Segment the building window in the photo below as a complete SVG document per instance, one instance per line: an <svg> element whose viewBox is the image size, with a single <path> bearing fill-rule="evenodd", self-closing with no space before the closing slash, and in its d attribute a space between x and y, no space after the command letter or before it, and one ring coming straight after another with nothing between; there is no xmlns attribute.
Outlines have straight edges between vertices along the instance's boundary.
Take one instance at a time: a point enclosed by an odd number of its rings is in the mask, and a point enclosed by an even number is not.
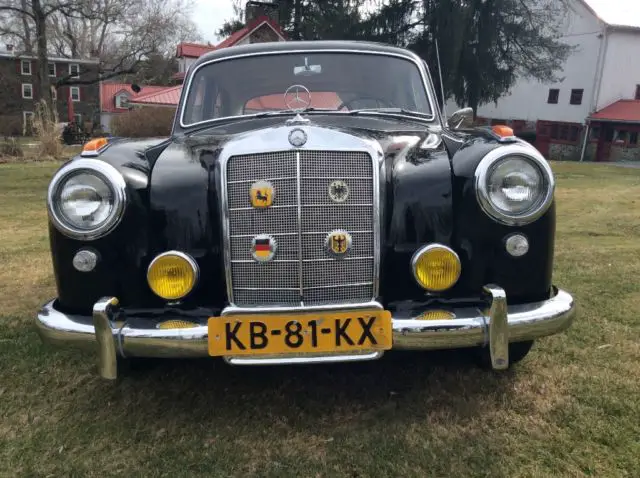
<svg viewBox="0 0 640 478"><path fill-rule="evenodd" d="M584 90L582 89L572 89L571 91L570 104L573 105L581 105L582 103L583 96Z"/></svg>
<svg viewBox="0 0 640 478"><path fill-rule="evenodd" d="M33 129L32 131L33 125L34 113L30 111L23 111L23 135L28 136L29 136L33 134Z"/></svg>
<svg viewBox="0 0 640 478"><path fill-rule="evenodd" d="M636 89L635 98L636 100L640 100L640 85L636 85Z"/></svg>
<svg viewBox="0 0 640 478"><path fill-rule="evenodd" d="M79 78L80 74L79 68L79 64L69 64L69 75L73 78Z"/></svg>
<svg viewBox="0 0 640 478"><path fill-rule="evenodd" d="M31 69L31 61L29 60L21 60L21 71L22 75L30 75L32 74Z"/></svg>
<svg viewBox="0 0 640 478"><path fill-rule="evenodd" d="M70 87L70 92L71 100L74 102L79 102L80 100L80 88L78 87Z"/></svg>
<svg viewBox="0 0 640 478"><path fill-rule="evenodd" d="M56 77L56 67L55 63L48 63L48 75L51 77Z"/></svg>
<svg viewBox="0 0 640 478"><path fill-rule="evenodd" d="M121 109L128 109L129 105L128 103L128 99L127 95L123 94L116 96L115 103L116 101L115 107Z"/></svg>
<svg viewBox="0 0 640 478"><path fill-rule="evenodd" d="M628 135L627 131L625 130L617 130L617 128L614 132L614 142L625 143L626 143Z"/></svg>
<svg viewBox="0 0 640 478"><path fill-rule="evenodd" d="M558 104L559 98L559 89L551 89L549 90L548 99L548 104Z"/></svg>
<svg viewBox="0 0 640 478"><path fill-rule="evenodd" d="M600 127L593 127L591 130L590 135L590 139L593 140L598 140L600 136Z"/></svg>
<svg viewBox="0 0 640 478"><path fill-rule="evenodd" d="M27 83L23 83L22 86L22 97L26 99L33 99L33 95L32 84Z"/></svg>
<svg viewBox="0 0 640 478"><path fill-rule="evenodd" d="M581 128L578 126L571 126L570 129L570 135L569 140L572 142L577 142L581 131Z"/></svg>
<svg viewBox="0 0 640 478"><path fill-rule="evenodd" d="M637 146L638 144L639 133L637 132L631 132L630 134L629 141L629 145L633 146Z"/></svg>

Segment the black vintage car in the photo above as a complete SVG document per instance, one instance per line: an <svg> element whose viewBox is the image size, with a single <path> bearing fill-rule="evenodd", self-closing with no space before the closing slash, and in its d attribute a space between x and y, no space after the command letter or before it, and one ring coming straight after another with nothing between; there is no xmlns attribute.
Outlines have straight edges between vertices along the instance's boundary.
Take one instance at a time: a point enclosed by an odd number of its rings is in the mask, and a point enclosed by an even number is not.
<svg viewBox="0 0 640 478"><path fill-rule="evenodd" d="M469 111L457 112L445 123L438 106L427 66L419 57L403 49L359 42L284 42L233 47L209 53L196 61L186 78L171 137L162 140L93 139L80 155L62 166L51 181L48 193L50 241L58 294L37 313L37 328L45 342L98 347L100 375L115 379L120 359L138 357L222 357L231 364L290 364L378 359L387 349L475 348L497 370L523 359L535 339L562 331L570 325L575 311L572 297L552 284L555 224L554 178L548 163L531 145L514 137L507 127L488 129L460 128Z"/></svg>

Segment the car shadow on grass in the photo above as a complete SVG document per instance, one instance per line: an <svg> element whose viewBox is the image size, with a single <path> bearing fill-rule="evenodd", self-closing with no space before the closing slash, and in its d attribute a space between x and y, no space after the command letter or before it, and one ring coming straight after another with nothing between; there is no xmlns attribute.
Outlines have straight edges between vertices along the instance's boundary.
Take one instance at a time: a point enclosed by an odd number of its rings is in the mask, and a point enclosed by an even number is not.
<svg viewBox="0 0 640 478"><path fill-rule="evenodd" d="M139 419L153 421L171 414L170 423L196 424L204 421L216 426L234 424L239 431L275 420L282 420L295 428L297 424L306 430L310 427L339 427L352 420L361 425L380 421L399 423L427 416L435 411L442 416L470 420L493 405L499 408L509 401L517 368L500 373L478 368L471 351L440 351L436 352L393 352L376 361L342 364L279 366L229 366L221 360L132 360L116 382L98 381L94 394L107 396L111 405L133 414Z"/></svg>

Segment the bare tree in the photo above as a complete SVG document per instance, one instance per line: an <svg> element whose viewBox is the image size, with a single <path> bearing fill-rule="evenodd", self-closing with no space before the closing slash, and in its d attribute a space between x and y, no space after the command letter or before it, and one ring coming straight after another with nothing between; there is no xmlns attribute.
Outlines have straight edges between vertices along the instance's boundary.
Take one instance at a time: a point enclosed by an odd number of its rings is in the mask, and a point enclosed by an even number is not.
<svg viewBox="0 0 640 478"><path fill-rule="evenodd" d="M36 79L39 97L51 101L51 91L47 68L47 59L50 53L61 57L98 59L100 66L96 75L83 75L80 80L70 75L56 79L55 86L92 83L124 74L133 73L145 59L154 54L170 55L178 40L199 40L197 29L189 17L192 5L190 0L0 0L0 35L18 40L24 52L35 53L38 60Z"/></svg>

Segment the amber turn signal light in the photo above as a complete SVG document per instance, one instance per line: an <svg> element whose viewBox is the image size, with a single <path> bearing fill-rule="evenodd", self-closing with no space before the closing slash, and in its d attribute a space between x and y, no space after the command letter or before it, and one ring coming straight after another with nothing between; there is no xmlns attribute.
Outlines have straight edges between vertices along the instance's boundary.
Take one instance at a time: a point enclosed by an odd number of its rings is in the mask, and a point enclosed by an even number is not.
<svg viewBox="0 0 640 478"><path fill-rule="evenodd" d="M496 125L492 127L492 129L493 133L501 137L510 137L514 136L514 130L508 126L504 125Z"/></svg>
<svg viewBox="0 0 640 478"><path fill-rule="evenodd" d="M420 286L429 291L434 292L442 292L452 287L459 279L461 272L461 265L459 257L453 250L446 246L439 244L430 244L418 250L414 255L411 262L414 277Z"/></svg>
<svg viewBox="0 0 640 478"><path fill-rule="evenodd" d="M89 153L96 152L105 147L108 143L108 139L105 137L99 137L101 138L96 138L86 143L83 147L82 153Z"/></svg>

